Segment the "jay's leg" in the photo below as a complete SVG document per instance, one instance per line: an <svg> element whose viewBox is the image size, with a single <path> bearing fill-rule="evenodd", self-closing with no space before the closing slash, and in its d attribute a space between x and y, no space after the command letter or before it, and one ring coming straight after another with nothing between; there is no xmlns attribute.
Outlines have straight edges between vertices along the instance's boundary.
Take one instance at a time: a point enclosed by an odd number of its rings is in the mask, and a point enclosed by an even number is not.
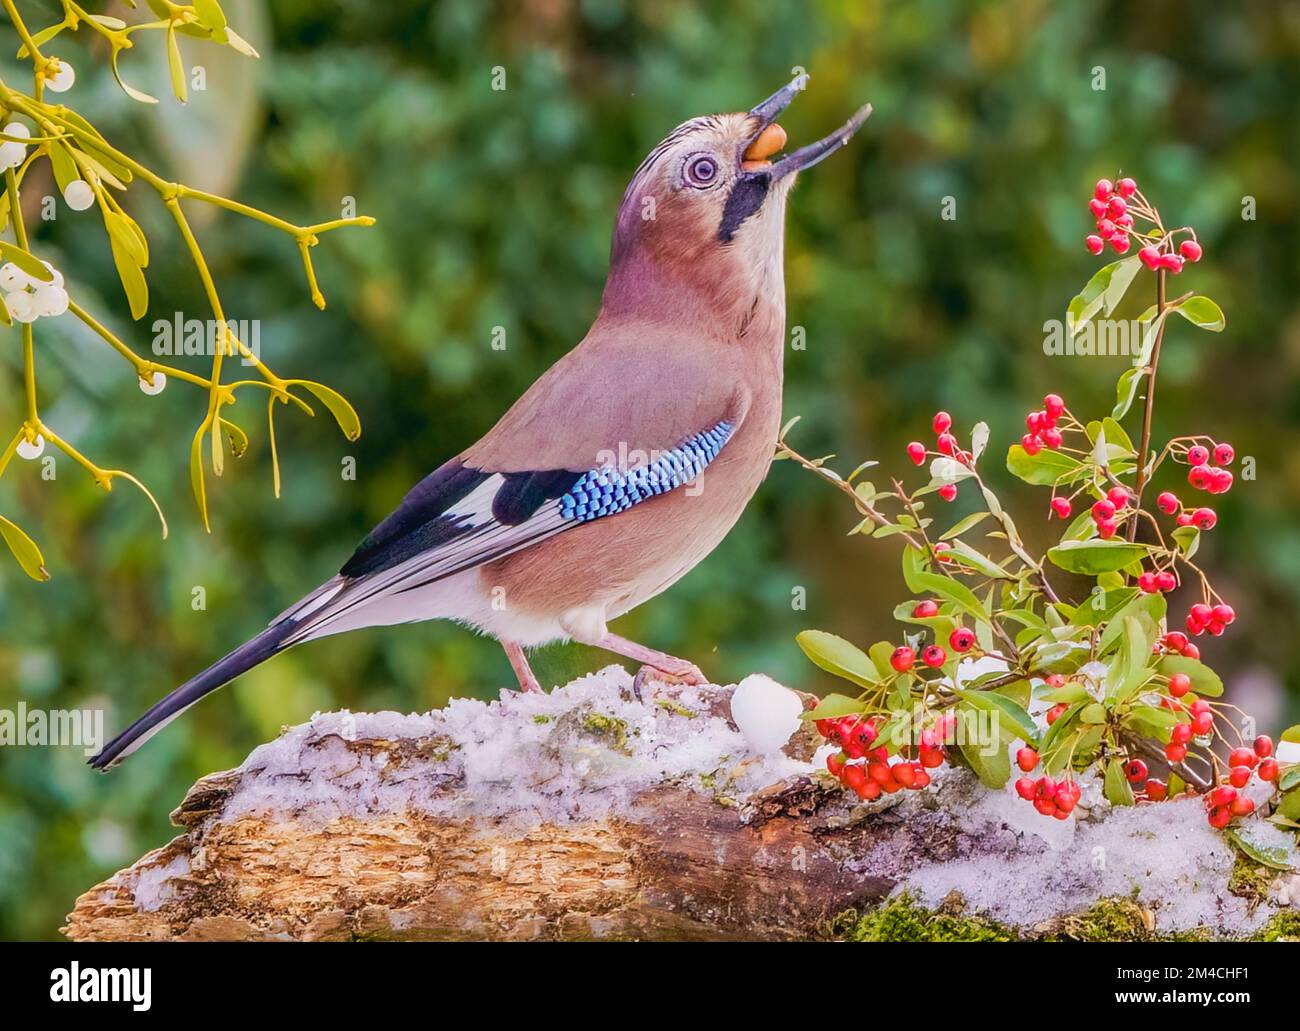
<svg viewBox="0 0 1300 1031"><path fill-rule="evenodd" d="M690 662L644 646L607 631L602 635L589 643L595 646L642 663L688 684L699 685L708 683L707 678L697 666Z"/></svg>
<svg viewBox="0 0 1300 1031"><path fill-rule="evenodd" d="M500 640L516 676L521 690L525 692L542 692L539 682L531 670L522 646L514 642L506 640Z"/></svg>

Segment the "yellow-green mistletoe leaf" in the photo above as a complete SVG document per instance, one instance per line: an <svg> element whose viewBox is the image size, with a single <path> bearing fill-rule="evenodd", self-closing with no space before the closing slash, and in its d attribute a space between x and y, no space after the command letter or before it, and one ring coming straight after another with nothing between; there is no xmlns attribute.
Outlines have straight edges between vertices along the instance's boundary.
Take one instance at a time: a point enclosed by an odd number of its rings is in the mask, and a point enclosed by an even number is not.
<svg viewBox="0 0 1300 1031"><path fill-rule="evenodd" d="M38 546L26 532L5 517L0 516L0 535L24 571L34 580L45 581L50 579L50 574L45 568L43 556Z"/></svg>
<svg viewBox="0 0 1300 1031"><path fill-rule="evenodd" d="M349 402L338 392L322 384L307 380L290 380L287 385L299 385L317 397L330 411L347 439L351 441L357 440L362 432L359 417Z"/></svg>

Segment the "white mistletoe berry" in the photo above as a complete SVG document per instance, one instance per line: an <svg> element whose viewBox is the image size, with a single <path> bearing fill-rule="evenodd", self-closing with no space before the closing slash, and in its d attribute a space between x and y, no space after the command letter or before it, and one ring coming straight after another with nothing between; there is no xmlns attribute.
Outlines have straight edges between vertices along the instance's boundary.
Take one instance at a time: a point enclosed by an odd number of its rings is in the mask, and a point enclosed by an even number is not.
<svg viewBox="0 0 1300 1031"><path fill-rule="evenodd" d="M6 141L0 144L0 169L9 168L18 168L26 158L26 146L16 142Z"/></svg>
<svg viewBox="0 0 1300 1031"><path fill-rule="evenodd" d="M31 138L31 134L30 130L25 124L18 122L11 122L4 127L2 131L7 136L20 138L26 140Z"/></svg>
<svg viewBox="0 0 1300 1031"><path fill-rule="evenodd" d="M31 277L13 262L6 262L0 269L0 288L7 292L25 290L31 282Z"/></svg>
<svg viewBox="0 0 1300 1031"><path fill-rule="evenodd" d="M61 272L54 267L48 260L42 260L42 264L46 269L50 271L52 278L48 282L53 285L62 288L64 285L64 278ZM42 285L39 281L32 280L32 285L37 286Z"/></svg>
<svg viewBox="0 0 1300 1031"><path fill-rule="evenodd" d="M44 442L43 437L37 435L34 440L30 441L25 438L16 446L16 453L22 458L28 460L33 460L37 458L42 454L44 447Z"/></svg>
<svg viewBox="0 0 1300 1031"><path fill-rule="evenodd" d="M10 292L5 298L5 302L10 314L14 320L20 323L30 323L35 321L38 316L33 299L33 295L25 290Z"/></svg>
<svg viewBox="0 0 1300 1031"><path fill-rule="evenodd" d="M75 83L75 69L68 61L55 58L58 68L50 75L47 71L46 87L52 91L61 93L68 90Z"/></svg>
<svg viewBox="0 0 1300 1031"><path fill-rule="evenodd" d="M778 751L799 727L803 704L795 693L763 674L753 674L742 680L733 693L731 701L732 718L751 749L761 755Z"/></svg>
<svg viewBox="0 0 1300 1031"><path fill-rule="evenodd" d="M77 211L87 210L94 202L94 193L89 184L83 180L79 179L69 182L63 193L64 199L70 208Z"/></svg>
<svg viewBox="0 0 1300 1031"><path fill-rule="evenodd" d="M69 304L69 299L65 290L51 283L38 286L32 295L34 308L38 316L45 317L54 317L62 314L67 311Z"/></svg>
<svg viewBox="0 0 1300 1031"><path fill-rule="evenodd" d="M166 385L167 379L165 374L160 370L154 370L149 381L142 377L139 378L138 383L141 391L147 395L153 396L161 393Z"/></svg>

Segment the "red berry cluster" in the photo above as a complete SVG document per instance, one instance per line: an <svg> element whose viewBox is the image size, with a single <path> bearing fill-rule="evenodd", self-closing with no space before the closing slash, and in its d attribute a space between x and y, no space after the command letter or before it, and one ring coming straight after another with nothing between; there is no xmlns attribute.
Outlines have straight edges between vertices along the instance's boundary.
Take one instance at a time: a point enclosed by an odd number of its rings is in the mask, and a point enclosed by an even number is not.
<svg viewBox="0 0 1300 1031"><path fill-rule="evenodd" d="M1066 412L1066 405L1058 394L1050 393L1044 397L1043 409L1029 412L1026 417L1027 433L1021 438L1021 445L1028 455L1035 455L1044 447L1055 449L1061 446L1063 438L1058 422Z"/></svg>
<svg viewBox="0 0 1300 1031"><path fill-rule="evenodd" d="M1213 454L1205 445L1196 444L1187 448L1184 457L1190 467L1187 477L1188 483L1195 489L1217 495L1226 493L1232 487L1234 480L1232 472L1225 467L1235 460L1235 449L1228 443L1219 443L1214 446ZM1212 456L1215 464L1209 464Z"/></svg>
<svg viewBox="0 0 1300 1031"><path fill-rule="evenodd" d="M1235 621L1236 613L1232 606L1222 603L1211 606L1205 603L1198 603L1191 606L1185 622L1188 632L1196 636L1200 636L1208 631L1213 636L1221 636L1228 625Z"/></svg>
<svg viewBox="0 0 1300 1031"><path fill-rule="evenodd" d="M1189 658L1199 660L1200 656L1199 648L1189 640L1186 634L1175 630L1164 635L1157 644L1165 654L1176 654L1183 655Z"/></svg>
<svg viewBox="0 0 1300 1031"><path fill-rule="evenodd" d="M943 743L955 730L955 717L950 713L939 718L934 726L922 732L912 758L899 758L891 762L887 748L876 744L883 717L864 718L857 715L816 721L817 730L828 740L839 745L842 750L827 757L827 768L845 788L852 790L863 800L872 800L903 789L920 790L931 784L930 771L947 761Z"/></svg>
<svg viewBox="0 0 1300 1031"><path fill-rule="evenodd" d="M1081 797L1081 791L1074 779L1064 778L1059 781L1045 775L1035 779L1027 776L1019 778L1015 783L1015 790L1020 797L1030 802L1040 814L1062 820L1067 819ZM1040 755L1032 748L1025 746L1017 751L1017 764L1023 772L1028 773L1038 765Z"/></svg>
<svg viewBox="0 0 1300 1031"><path fill-rule="evenodd" d="M1265 783L1275 783L1279 775L1279 766L1273 756L1273 741L1267 736L1261 735L1254 740L1253 747L1240 747L1233 750L1229 757L1229 783L1217 786L1205 794L1205 801L1210 825L1219 829L1226 827L1234 817L1249 816L1256 808L1254 801L1241 793L1255 775Z"/></svg>
<svg viewBox="0 0 1300 1031"><path fill-rule="evenodd" d="M1096 221L1096 233L1086 236L1085 245L1091 254L1100 255L1108 243L1117 253L1128 253L1134 236L1142 243L1138 256L1142 263L1150 270L1162 269L1176 274L1181 272L1186 262L1198 262L1204 252L1190 227L1165 232L1157 213L1141 194L1134 179L1125 177L1115 182L1104 178L1097 181L1088 206ZM1134 215L1151 225L1150 231L1140 230L1135 226ZM1174 243L1182 235L1182 242Z"/></svg>
<svg viewBox="0 0 1300 1031"><path fill-rule="evenodd" d="M932 427L936 437L935 451L929 451L920 441L911 441L906 448L907 455L914 465L921 466L929 455L949 457L969 466L972 459L970 453L962 449L955 435L951 433L952 417L947 411L938 411L932 419ZM939 486L938 493L943 500L951 502L957 497L957 486L954 482Z"/></svg>
<svg viewBox="0 0 1300 1031"><path fill-rule="evenodd" d="M1129 505L1132 498L1127 489L1121 486L1114 486L1109 491L1106 497L1095 502L1090 513L1099 535L1102 539L1110 539L1115 537L1124 518L1122 514Z"/></svg>

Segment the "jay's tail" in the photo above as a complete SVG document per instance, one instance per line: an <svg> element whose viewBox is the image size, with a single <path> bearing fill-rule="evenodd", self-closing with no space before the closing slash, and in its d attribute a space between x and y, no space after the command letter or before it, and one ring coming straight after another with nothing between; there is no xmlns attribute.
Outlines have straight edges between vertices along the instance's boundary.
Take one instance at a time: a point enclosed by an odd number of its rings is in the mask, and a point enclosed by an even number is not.
<svg viewBox="0 0 1300 1031"><path fill-rule="evenodd" d="M294 619L285 619L272 625L160 700L87 762L94 768L104 771L131 754L153 735L205 695L223 686L250 669L286 648L285 639L291 635L298 623Z"/></svg>

